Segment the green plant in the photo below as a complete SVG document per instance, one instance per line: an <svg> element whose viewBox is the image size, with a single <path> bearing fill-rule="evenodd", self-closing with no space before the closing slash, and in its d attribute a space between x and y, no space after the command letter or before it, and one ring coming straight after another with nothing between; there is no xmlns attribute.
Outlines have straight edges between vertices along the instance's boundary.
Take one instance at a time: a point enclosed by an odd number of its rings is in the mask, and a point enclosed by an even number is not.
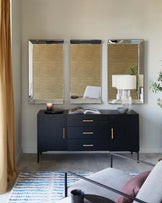
<svg viewBox="0 0 162 203"><path fill-rule="evenodd" d="M152 90L154 93L161 92L162 92L162 71L160 71L158 77L157 81L156 82L152 82ZM162 108L162 99L158 98L157 100L157 104Z"/></svg>
<svg viewBox="0 0 162 203"><path fill-rule="evenodd" d="M137 64L135 65L131 65L128 69L129 74L132 75L138 75L138 65Z"/></svg>
<svg viewBox="0 0 162 203"><path fill-rule="evenodd" d="M138 92L138 65L137 64L135 65L131 65L128 69L128 74L132 75L136 75L136 92Z"/></svg>

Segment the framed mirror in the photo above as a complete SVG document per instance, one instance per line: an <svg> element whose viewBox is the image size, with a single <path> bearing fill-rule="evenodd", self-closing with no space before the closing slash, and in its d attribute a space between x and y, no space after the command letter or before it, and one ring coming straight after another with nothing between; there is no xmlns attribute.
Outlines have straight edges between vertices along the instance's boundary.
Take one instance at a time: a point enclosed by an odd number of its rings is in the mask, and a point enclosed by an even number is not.
<svg viewBox="0 0 162 203"><path fill-rule="evenodd" d="M48 102L56 104L63 104L63 44L64 40L30 40L29 43L29 102L32 103L48 103Z"/></svg>
<svg viewBox="0 0 162 203"><path fill-rule="evenodd" d="M117 88L113 83L112 78L121 75L135 75L136 77L136 83L135 88L130 90L130 92L132 99L132 103L140 103L138 104L144 103L144 78L143 49L143 45L144 41L139 39L140 40L131 39L125 40L127 39L111 39L113 40L108 40L108 102L112 104L116 104L121 103L120 95L119 91L120 87Z"/></svg>
<svg viewBox="0 0 162 203"><path fill-rule="evenodd" d="M102 70L101 65L101 40L70 40L70 61L71 83L71 103L101 103L101 97L102 99L101 92L101 88L102 84L101 77Z"/></svg>

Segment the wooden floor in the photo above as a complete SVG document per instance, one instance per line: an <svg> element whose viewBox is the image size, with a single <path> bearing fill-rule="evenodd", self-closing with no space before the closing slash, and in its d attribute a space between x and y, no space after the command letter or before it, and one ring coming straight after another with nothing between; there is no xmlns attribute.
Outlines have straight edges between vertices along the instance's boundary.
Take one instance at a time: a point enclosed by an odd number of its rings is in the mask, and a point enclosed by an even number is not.
<svg viewBox="0 0 162 203"><path fill-rule="evenodd" d="M71 153L67 154L43 154L40 158L40 163L37 163L37 158L36 154L23 154L18 164L18 171L21 172L42 171L65 171L69 170L74 171L88 171L95 172L101 170L105 168L110 167L110 155L108 154L97 154L91 153L85 154L76 154ZM138 163L136 161L132 161L116 157L115 156L113 164L113 167L116 168L131 172L138 172L146 170L151 170L151 167L148 166L144 164ZM140 160L143 160L151 163L156 164L159 158L162 158L162 154L158 154L154 153L156 154L140 154ZM9 186L9 192L0 196L0 203L7 203L10 192L10 190L15 182L11 182ZM129 157L131 157L131 155L129 154L123 154ZM133 157L136 158L136 154L134 152Z"/></svg>

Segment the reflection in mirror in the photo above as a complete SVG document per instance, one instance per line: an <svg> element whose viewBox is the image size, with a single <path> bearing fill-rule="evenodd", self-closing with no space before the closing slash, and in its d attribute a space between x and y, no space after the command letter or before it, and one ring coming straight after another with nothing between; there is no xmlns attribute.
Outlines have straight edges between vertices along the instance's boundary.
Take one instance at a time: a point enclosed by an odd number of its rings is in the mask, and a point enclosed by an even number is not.
<svg viewBox="0 0 162 203"><path fill-rule="evenodd" d="M71 80L71 103L101 103L101 50L101 40L71 40L70 43L70 58Z"/></svg>
<svg viewBox="0 0 162 203"><path fill-rule="evenodd" d="M63 41L45 40L30 40L29 43L29 102L36 103L47 103L49 102L57 104L62 104L63 102Z"/></svg>
<svg viewBox="0 0 162 203"><path fill-rule="evenodd" d="M130 92L132 99L132 103L143 103L144 101L144 91L143 93L144 85L144 75L143 54L143 40L125 40L120 39L116 40L108 40L108 102L111 103L121 103L120 87L118 90L113 83L112 78L113 78L117 75L136 75L136 87L135 89L131 89Z"/></svg>

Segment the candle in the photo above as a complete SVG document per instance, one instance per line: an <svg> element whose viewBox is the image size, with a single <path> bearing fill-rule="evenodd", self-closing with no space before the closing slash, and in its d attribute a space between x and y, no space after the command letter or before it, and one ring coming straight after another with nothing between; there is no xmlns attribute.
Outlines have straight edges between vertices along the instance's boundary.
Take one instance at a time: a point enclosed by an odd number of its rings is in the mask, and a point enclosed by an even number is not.
<svg viewBox="0 0 162 203"><path fill-rule="evenodd" d="M47 111L52 111L53 104L52 103L48 103L46 104L47 106Z"/></svg>

